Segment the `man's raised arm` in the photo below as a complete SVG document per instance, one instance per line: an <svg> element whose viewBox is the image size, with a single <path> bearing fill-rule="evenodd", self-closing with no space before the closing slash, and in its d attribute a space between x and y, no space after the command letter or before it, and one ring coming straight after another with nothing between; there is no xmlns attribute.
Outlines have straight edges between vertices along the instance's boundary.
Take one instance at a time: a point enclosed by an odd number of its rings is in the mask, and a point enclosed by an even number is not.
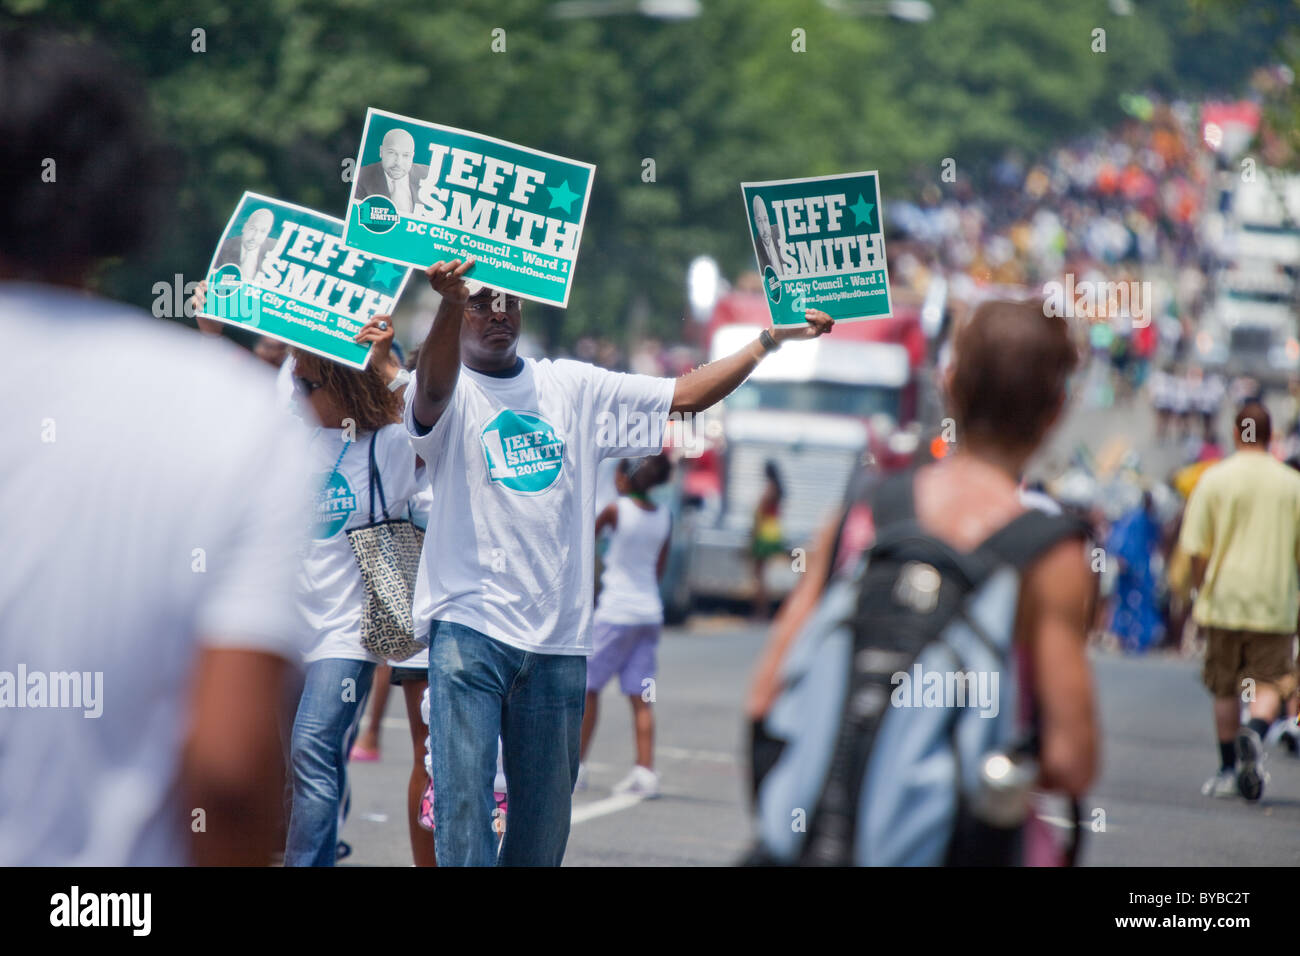
<svg viewBox="0 0 1300 956"><path fill-rule="evenodd" d="M807 325L775 326L746 346L730 355L696 369L678 378L675 384L671 412L684 413L698 413L716 404L737 388L757 366L768 351L786 341L813 338L831 330L834 322L826 313L811 309L806 312ZM763 336L770 336L772 346L764 345Z"/></svg>
<svg viewBox="0 0 1300 956"><path fill-rule="evenodd" d="M417 387L413 401L414 422L423 429L430 429L437 423L451 399L457 381L460 365L459 340L468 292L463 277L476 261L472 258L463 261L437 262L425 272L432 287L442 298L435 318L419 353L417 368Z"/></svg>

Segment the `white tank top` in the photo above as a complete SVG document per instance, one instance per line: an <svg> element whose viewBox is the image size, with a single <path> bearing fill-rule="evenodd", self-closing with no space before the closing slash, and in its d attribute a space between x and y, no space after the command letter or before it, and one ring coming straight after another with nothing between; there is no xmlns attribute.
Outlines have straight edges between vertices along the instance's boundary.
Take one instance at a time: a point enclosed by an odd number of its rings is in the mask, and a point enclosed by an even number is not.
<svg viewBox="0 0 1300 956"><path fill-rule="evenodd" d="M656 572L658 556L670 529L670 516L663 506L647 512L626 496L617 499L617 522L605 557L601 591L594 616L595 620L613 624L662 624L663 612Z"/></svg>

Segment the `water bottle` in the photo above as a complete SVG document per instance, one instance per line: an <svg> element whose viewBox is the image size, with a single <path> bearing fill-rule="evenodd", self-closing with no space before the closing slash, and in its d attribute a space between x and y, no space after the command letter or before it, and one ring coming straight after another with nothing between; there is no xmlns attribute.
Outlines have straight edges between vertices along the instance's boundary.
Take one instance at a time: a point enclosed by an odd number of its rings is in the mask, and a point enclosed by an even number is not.
<svg viewBox="0 0 1300 956"><path fill-rule="evenodd" d="M981 758L979 770L979 784L972 805L973 815L984 824L1004 829L1016 828L1024 823L1030 813L1030 795L1038 776L1038 765L1031 755L1022 751L994 751Z"/></svg>

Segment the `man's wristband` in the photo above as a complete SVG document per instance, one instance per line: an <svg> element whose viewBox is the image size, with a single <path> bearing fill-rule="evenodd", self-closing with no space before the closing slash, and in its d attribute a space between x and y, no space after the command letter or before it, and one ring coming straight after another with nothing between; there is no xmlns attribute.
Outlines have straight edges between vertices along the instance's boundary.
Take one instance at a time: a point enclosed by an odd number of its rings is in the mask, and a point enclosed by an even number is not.
<svg viewBox="0 0 1300 956"><path fill-rule="evenodd" d="M771 334L770 329L763 329L759 337L759 341L765 354L778 350L780 345Z"/></svg>
<svg viewBox="0 0 1300 956"><path fill-rule="evenodd" d="M398 372L388 386L390 392L395 392L405 387L410 381L412 377L410 371L402 367Z"/></svg>

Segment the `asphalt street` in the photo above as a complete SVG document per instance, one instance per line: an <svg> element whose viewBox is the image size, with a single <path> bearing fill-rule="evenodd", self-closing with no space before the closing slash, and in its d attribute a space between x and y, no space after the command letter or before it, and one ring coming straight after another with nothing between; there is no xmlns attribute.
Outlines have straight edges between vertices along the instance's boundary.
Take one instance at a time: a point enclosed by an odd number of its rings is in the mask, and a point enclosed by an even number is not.
<svg viewBox="0 0 1300 956"><path fill-rule="evenodd" d="M1261 802L1204 798L1198 788L1217 766L1209 696L1200 685L1198 663L1169 657L1131 658L1099 653L1093 660L1099 691L1098 709L1104 733L1101 777L1082 807L1086 826L1083 861L1087 865L1294 865L1300 862L1300 761L1282 752L1271 753L1267 766L1271 779ZM576 794L566 866L730 865L745 851L752 832L745 795L741 703L749 673L765 632L735 618L706 618L687 629L669 629L661 642L656 761L663 778L663 797L642 801L610 796L609 789L632 765L631 711L613 684L606 690L592 754L590 790ZM343 837L355 848L348 865L410 865L410 856L402 805L410 751L403 704L396 694L390 700L381 762L353 765L353 807ZM1104 811L1105 832L1093 832L1098 810Z"/></svg>
<svg viewBox="0 0 1300 956"><path fill-rule="evenodd" d="M1266 766L1271 778L1262 800L1252 805L1238 798L1214 800L1200 795L1200 786L1217 767L1210 698L1199 682L1199 662L1170 656L1134 658L1099 652L1093 658L1103 739L1101 776L1082 806L1086 828L1082 862L1094 866L1165 865L1294 865L1300 862L1300 761L1282 752L1271 754ZM752 837L744 780L742 701L751 670L766 632L735 617L690 618L686 627L666 629L660 648L656 711L658 723L656 764L662 776L663 797L643 801L611 796L610 789L633 764L630 709L613 684L606 689L590 762L590 789L575 796L566 866L730 865L742 855ZM342 837L354 847L349 865L410 865L404 810L405 783L412 758L403 704L399 693L389 697L381 762L352 765L353 806ZM1038 462L1048 473L1058 470L1082 444L1101 462L1116 462L1132 449L1140 453L1145 474L1162 477L1179 460L1176 448L1153 444L1151 415L1143 400L1117 408L1073 408Z"/></svg>

